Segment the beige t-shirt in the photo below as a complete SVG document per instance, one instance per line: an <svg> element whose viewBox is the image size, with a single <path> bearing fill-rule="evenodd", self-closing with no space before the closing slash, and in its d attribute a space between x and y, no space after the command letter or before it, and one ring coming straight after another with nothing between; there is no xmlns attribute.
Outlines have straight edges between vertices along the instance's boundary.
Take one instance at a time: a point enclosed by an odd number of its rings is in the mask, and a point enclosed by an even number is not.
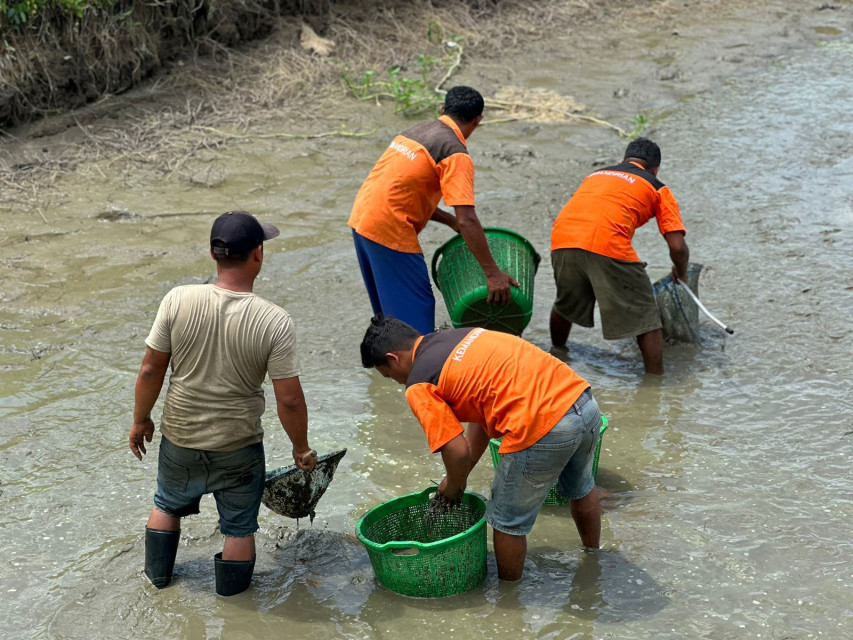
<svg viewBox="0 0 853 640"><path fill-rule="evenodd" d="M298 376L300 372L295 346L295 332L291 318L286 311L252 293L234 292L208 284L179 286L173 289L162 300L153 326L145 343L153 350L171 354L171 375L160 427L162 434L177 446L212 451L229 451L262 441L261 417L265 406L262 384L268 372L271 380Z"/></svg>

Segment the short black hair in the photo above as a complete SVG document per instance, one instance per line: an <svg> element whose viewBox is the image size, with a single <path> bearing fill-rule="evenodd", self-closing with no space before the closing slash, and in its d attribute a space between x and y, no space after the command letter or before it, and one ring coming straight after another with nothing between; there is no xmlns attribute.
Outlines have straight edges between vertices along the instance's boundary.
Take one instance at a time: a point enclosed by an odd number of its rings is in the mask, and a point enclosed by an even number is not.
<svg viewBox="0 0 853 640"><path fill-rule="evenodd" d="M378 315L373 317L360 346L362 363L365 369L388 364L386 353L410 349L421 334L414 328L401 320L385 315Z"/></svg>
<svg viewBox="0 0 853 640"><path fill-rule="evenodd" d="M661 160L661 154L659 146L652 141L646 138L637 138L629 143L626 149L624 159L630 158L634 158L642 161L646 169L651 170L660 166Z"/></svg>
<svg viewBox="0 0 853 640"><path fill-rule="evenodd" d="M481 115L484 109L484 100L481 94L476 90L470 87L464 86L456 86L447 91L444 103L444 114L458 119L464 123L469 123Z"/></svg>

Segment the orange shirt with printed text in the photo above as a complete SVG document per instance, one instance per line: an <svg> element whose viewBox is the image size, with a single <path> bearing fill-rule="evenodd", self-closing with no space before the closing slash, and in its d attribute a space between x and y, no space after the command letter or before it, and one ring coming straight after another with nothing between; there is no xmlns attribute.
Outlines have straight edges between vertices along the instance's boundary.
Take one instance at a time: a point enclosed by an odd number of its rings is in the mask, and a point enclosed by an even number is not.
<svg viewBox="0 0 853 640"><path fill-rule="evenodd" d="M615 166L599 170L587 176L559 214L552 227L551 250L577 248L619 260L641 262L631 243L635 230L654 217L662 235L675 231L685 232L677 201L671 191L651 173L634 163L624 162Z"/></svg>
<svg viewBox="0 0 853 640"><path fill-rule="evenodd" d="M522 450L532 445L553 428L590 385L562 361L523 339L509 334L481 329L460 329L430 334L418 339L415 346L412 369L406 384L406 399L425 432L431 451L435 452L464 431L461 422L475 422L481 424L490 438L503 438L499 453L509 453Z"/></svg>
<svg viewBox="0 0 853 640"><path fill-rule="evenodd" d="M423 253L416 235L426 226L442 198L447 206L474 206L474 172L473 161L468 153L465 139L456 123L447 115L434 121L418 125L395 137L373 168L357 194L348 223L358 234L391 249L406 253Z"/></svg>

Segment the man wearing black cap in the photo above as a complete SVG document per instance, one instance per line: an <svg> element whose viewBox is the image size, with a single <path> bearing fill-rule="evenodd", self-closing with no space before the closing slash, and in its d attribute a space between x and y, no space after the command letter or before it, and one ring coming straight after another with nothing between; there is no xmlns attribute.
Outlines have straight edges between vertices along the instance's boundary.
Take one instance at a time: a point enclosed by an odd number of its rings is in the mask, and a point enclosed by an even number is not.
<svg viewBox="0 0 853 640"><path fill-rule="evenodd" d="M129 435L130 448L139 460L146 453L145 442L151 442L155 427L150 415L170 364L172 370L160 425L162 435L159 453L157 488L145 535L145 574L158 589L169 585L180 538L180 518L198 512L201 495L213 493L218 510L220 529L225 538L224 549L215 556L216 590L219 595L232 595L247 589L252 578L255 555L254 535L265 479L262 419L265 403L262 385L267 373L272 381L279 419L292 443L297 466L310 472L316 462L316 453L309 446L307 436L307 410L300 382L293 324L286 311L251 292L263 262L263 242L279 235L277 227L260 223L249 213L236 211L223 214L214 222L210 236L211 255L217 264L217 283L174 287L162 300L151 332L136 385L133 423Z"/></svg>

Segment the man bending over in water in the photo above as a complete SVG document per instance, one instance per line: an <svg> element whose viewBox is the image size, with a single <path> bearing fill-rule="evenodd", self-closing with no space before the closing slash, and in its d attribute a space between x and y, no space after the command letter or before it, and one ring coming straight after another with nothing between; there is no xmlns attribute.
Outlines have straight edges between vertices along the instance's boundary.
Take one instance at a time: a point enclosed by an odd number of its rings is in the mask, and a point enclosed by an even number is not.
<svg viewBox="0 0 853 640"><path fill-rule="evenodd" d="M545 499L556 481L558 494L571 499L571 512L584 546L597 549L600 536L600 506L591 469L599 435L601 415L588 383L566 364L517 336L483 329L461 329L424 335L398 319L374 316L361 344L362 366L375 368L384 376L406 386L406 399L425 432L431 452L440 452L447 473L437 490L447 501L461 499L469 475L485 451L490 438L501 438L500 459L492 485L485 518L493 528L494 546L500 580L520 580L527 548L526 535L532 528ZM463 421L469 422L467 431L461 426Z"/></svg>

